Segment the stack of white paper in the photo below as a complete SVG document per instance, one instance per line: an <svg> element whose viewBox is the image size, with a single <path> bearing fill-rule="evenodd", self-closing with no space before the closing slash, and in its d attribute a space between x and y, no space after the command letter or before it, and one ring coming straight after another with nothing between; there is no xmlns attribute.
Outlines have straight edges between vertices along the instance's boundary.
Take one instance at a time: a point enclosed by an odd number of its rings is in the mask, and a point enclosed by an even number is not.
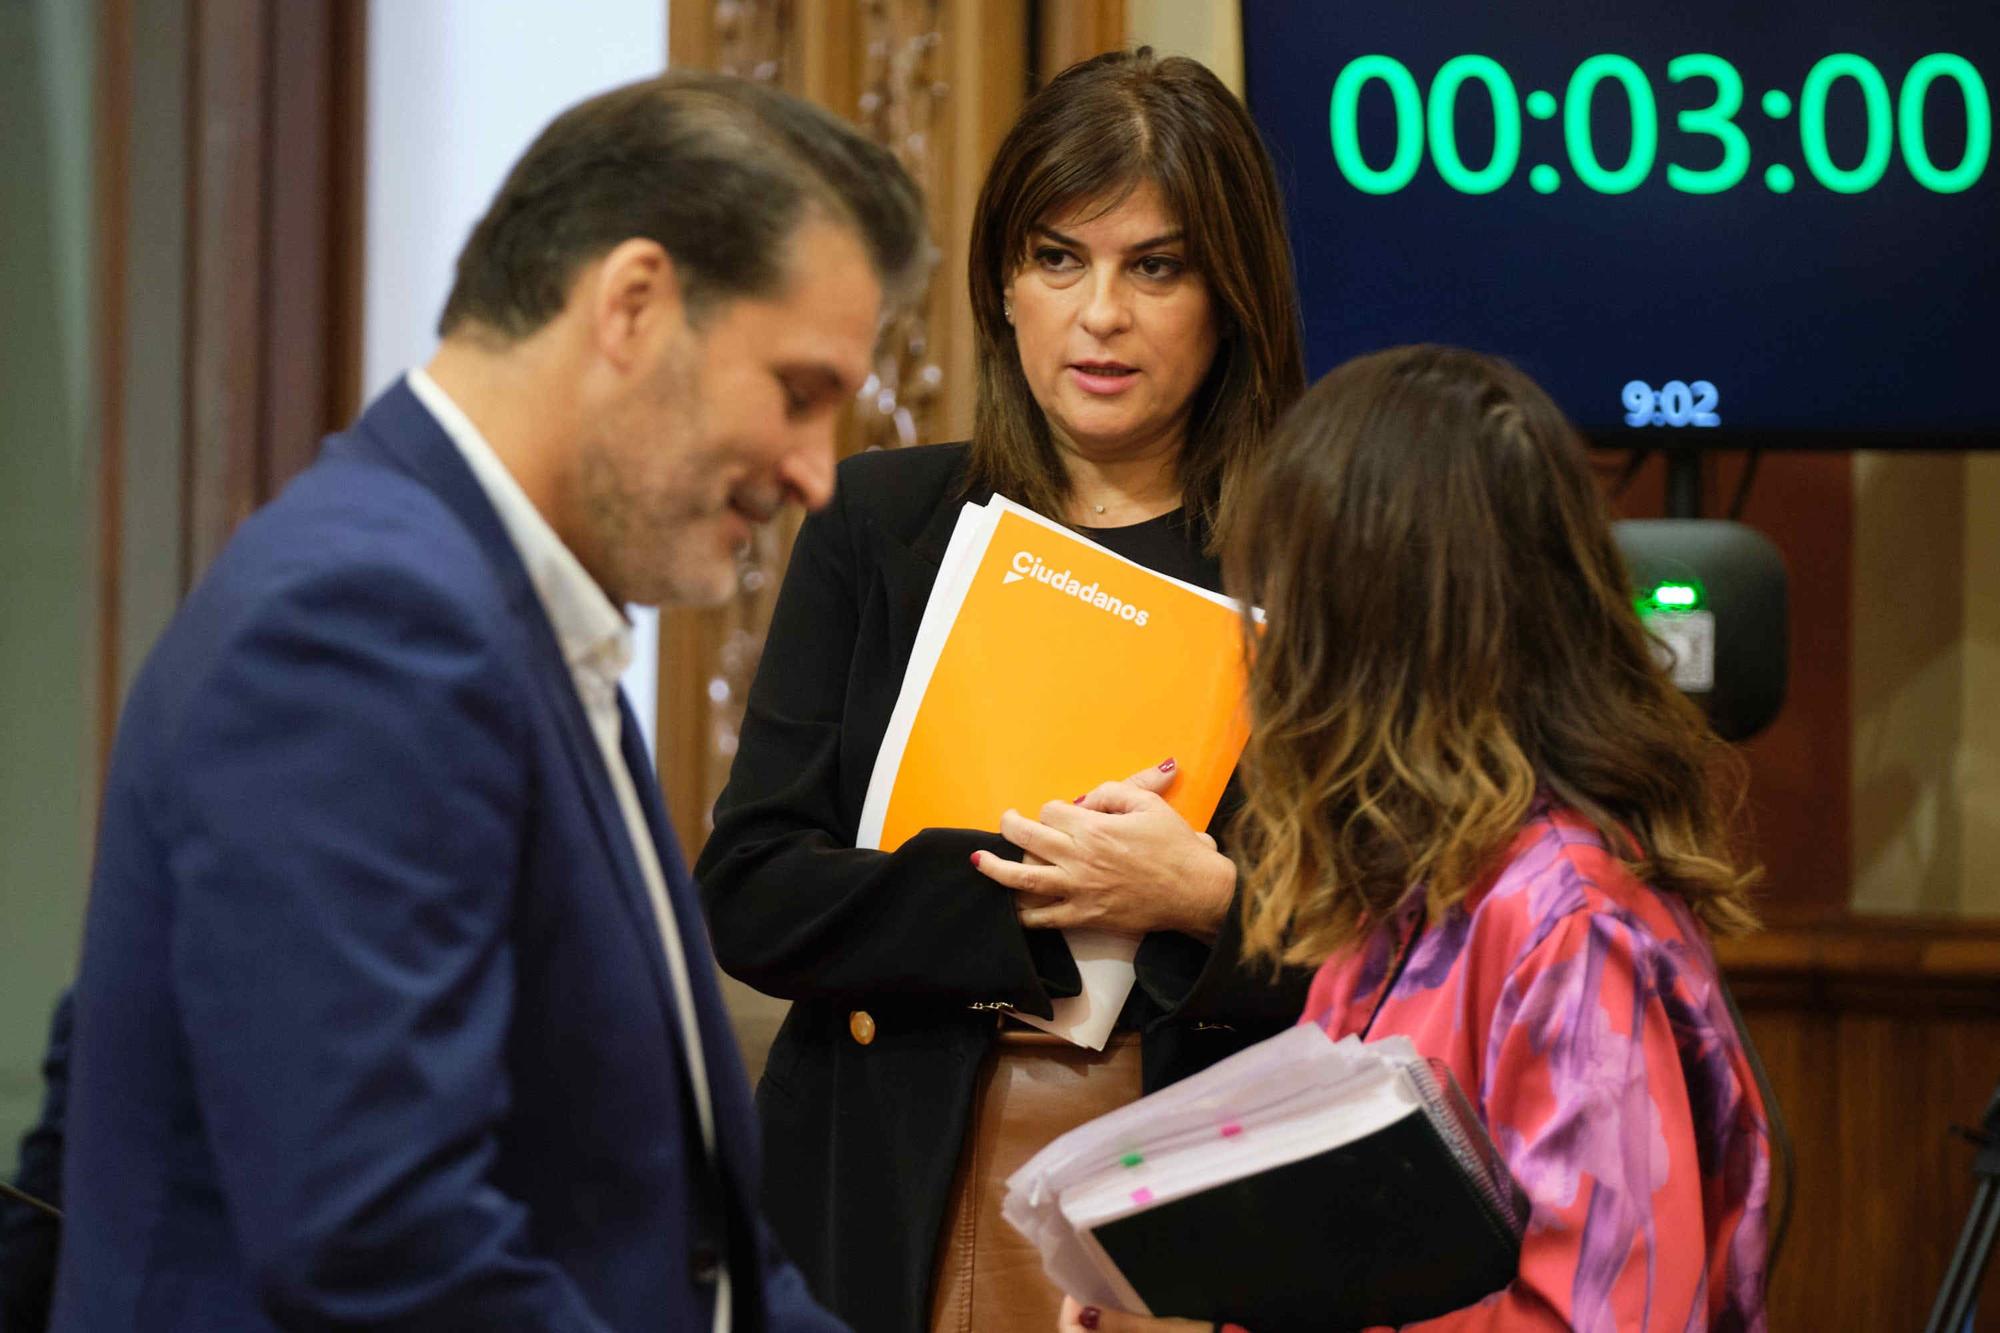
<svg viewBox="0 0 2000 1333"><path fill-rule="evenodd" d="M1422 1058L1407 1037L1332 1040L1310 1024L1293 1028L1187 1079L1069 1132L1011 1176L1002 1212L1035 1245L1054 1284L1081 1301L1141 1314L1238 1320L1269 1333L1413 1323L1469 1305L1513 1280L1530 1205L1446 1066Z"/></svg>
<svg viewBox="0 0 2000 1333"><path fill-rule="evenodd" d="M1090 1241L1089 1227L1126 1207L1135 1191L1149 1202L1166 1202L1226 1179L1303 1157L1331 1139L1356 1139L1404 1115L1418 1103L1419 1092L1401 1071L1422 1062L1407 1037L1390 1037L1365 1045L1352 1036L1335 1042L1315 1025L1288 1029L1178 1083L1079 1127L1049 1144L1009 1179L1003 1216L1038 1247L1052 1282L1081 1301L1142 1313L1146 1307Z"/></svg>

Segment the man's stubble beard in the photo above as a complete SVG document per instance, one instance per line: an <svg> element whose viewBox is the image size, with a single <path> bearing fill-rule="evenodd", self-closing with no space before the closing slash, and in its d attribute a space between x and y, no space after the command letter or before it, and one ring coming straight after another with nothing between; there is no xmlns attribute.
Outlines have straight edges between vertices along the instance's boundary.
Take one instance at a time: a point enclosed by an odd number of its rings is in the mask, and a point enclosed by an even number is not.
<svg viewBox="0 0 2000 1333"><path fill-rule="evenodd" d="M670 435L653 446L671 457L666 461L625 458L601 441L583 451L580 462L578 496L596 550L590 564L613 601L655 605L713 606L727 601L738 592L740 553L720 552L716 523L730 512L730 492L719 483L727 471L724 457L692 454L700 439L698 419L674 420Z"/></svg>
<svg viewBox="0 0 2000 1333"><path fill-rule="evenodd" d="M661 359L650 395L635 407L630 423L612 421L578 454L577 501L596 550L586 562L614 602L647 605L715 605L727 601L738 589L735 561L710 554L715 538L700 531L727 510L728 494L720 491L711 509L706 492L723 471L715 459L695 454L702 446L704 413L698 386L702 360L700 336L690 329L685 342Z"/></svg>

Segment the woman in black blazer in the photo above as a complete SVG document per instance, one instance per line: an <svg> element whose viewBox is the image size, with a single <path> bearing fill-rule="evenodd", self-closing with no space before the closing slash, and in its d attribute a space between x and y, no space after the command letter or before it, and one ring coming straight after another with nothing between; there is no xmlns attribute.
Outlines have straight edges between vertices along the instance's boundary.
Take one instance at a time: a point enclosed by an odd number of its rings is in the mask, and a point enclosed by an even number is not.
<svg viewBox="0 0 2000 1333"><path fill-rule="evenodd" d="M1214 589L1221 583L1210 536L1265 433L1304 386L1298 312L1275 175L1248 113L1205 67L1139 49L1076 65L1035 95L999 150L980 197L969 262L980 371L974 442L862 455L843 462L833 503L806 521L791 558L712 833L698 865L721 965L755 988L795 1001L771 1051L757 1098L765 1129L769 1217L818 1296L865 1333L1051 1326L1059 1298L1031 1261L989 1259L988 1243L1008 1241L989 1194L994 1180L1058 1128L1020 1100L1052 1086L1070 1124L1092 1115L1110 1087L1120 1099L1183 1077L1296 1019L1305 978L1241 964L1232 866L1220 856L1163 864L1140 822L1080 810L1077 821L1103 820L1089 859L1053 847L1032 895L1019 894L1022 852L996 830L928 829L890 853L854 848L861 806L932 584L962 503L1001 492L1160 572ZM1103 1056L1009 1029L996 1010L1050 1014L1052 1000L1079 992L1078 971L1056 926L1085 922L1144 933L1121 1031ZM1171 775L1156 771L1123 790L1127 801L1155 801ZM1213 827L1219 833L1236 804L1233 784Z"/></svg>

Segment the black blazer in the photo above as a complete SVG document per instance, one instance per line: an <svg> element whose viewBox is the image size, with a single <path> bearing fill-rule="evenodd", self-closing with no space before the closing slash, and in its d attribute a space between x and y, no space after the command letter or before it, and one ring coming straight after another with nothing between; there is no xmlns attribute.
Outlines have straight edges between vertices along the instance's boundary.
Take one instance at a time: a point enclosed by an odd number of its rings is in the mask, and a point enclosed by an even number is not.
<svg viewBox="0 0 2000 1333"><path fill-rule="evenodd" d="M766 1144L766 1213L818 1297L865 1333L922 1333L928 1325L933 1258L982 1058L993 1038L997 1003L1049 1015L1053 998L1077 994L1080 979L1059 932L1023 930L1009 893L971 868L972 850L1019 856L996 832L932 828L890 854L853 847L863 799L938 567L963 502L983 502L991 491L965 488L966 447L947 445L859 455L841 464L834 502L804 523L790 563L749 700L731 777L715 808L715 829L697 866L720 964L756 989L795 1001L775 1041L757 1096ZM1213 949L1177 932L1157 932L1142 942L1124 1024L1141 1027L1148 1090L1200 1069L1297 1019L1309 973L1289 972L1281 985L1241 966L1233 911ZM1186 568L1165 571L1217 587L1219 570L1190 537ZM874 1038L864 1046L849 1033L852 1010L874 1018Z"/></svg>

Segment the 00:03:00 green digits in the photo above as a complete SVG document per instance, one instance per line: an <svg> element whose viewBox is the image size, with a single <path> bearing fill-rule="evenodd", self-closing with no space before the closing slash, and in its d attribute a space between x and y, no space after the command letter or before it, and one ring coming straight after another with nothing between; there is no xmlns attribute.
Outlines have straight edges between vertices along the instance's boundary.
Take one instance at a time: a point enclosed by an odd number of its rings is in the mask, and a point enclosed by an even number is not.
<svg viewBox="0 0 2000 1333"><path fill-rule="evenodd" d="M1661 135L1657 100L1647 73L1629 56L1594 54L1575 66L1560 99L1541 89L1522 97L1506 69L1490 56L1459 54L1439 67L1426 98L1407 66L1390 55L1371 54L1349 61L1333 82L1329 112L1333 157L1343 177L1358 191L1393 195L1413 182L1428 145L1432 165L1447 187L1475 196L1499 190L1515 176L1522 154L1524 118L1560 121L1568 167L1585 188L1601 194L1631 193L1650 178L1658 161ZM1880 183L1899 147L1904 166L1920 187L1944 195L1964 192L1980 181L1991 156L1993 121L1987 86L1976 66L1960 55L1934 52L1914 62L1892 103L1887 81L1874 63L1857 53L1836 53L1818 60L1807 73L1796 98L1777 88L1763 93L1760 109L1775 122L1797 113L1800 155L1810 176L1829 191L1850 195ZM1721 147L1715 166L1694 168L1670 161L1664 170L1668 187L1683 193L1712 195L1744 181L1753 158L1748 135L1735 121L1744 104L1744 81L1732 63L1715 54L1691 53L1674 57L1666 67L1670 84L1701 78L1713 85L1713 101L1677 112L1674 128L1683 135L1705 137ZM1935 84L1954 84L1964 109L1965 137L1956 164L1937 163L1927 139L1924 110ZM1456 129L1458 98L1468 83L1482 84L1492 107L1493 145L1485 165L1470 166L1460 153ZM1626 98L1632 128L1624 162L1604 163L1591 130L1593 100L1604 83L1614 83ZM1858 158L1842 166L1828 144L1827 105L1842 80L1855 84L1863 103L1865 131ZM1394 144L1385 166L1374 166L1362 150L1359 105L1365 89L1379 81L1393 106ZM1546 194L1559 187L1560 173L1544 163L1529 173L1534 188ZM1792 169L1775 163L1764 173L1767 187L1780 192L1793 188Z"/></svg>

